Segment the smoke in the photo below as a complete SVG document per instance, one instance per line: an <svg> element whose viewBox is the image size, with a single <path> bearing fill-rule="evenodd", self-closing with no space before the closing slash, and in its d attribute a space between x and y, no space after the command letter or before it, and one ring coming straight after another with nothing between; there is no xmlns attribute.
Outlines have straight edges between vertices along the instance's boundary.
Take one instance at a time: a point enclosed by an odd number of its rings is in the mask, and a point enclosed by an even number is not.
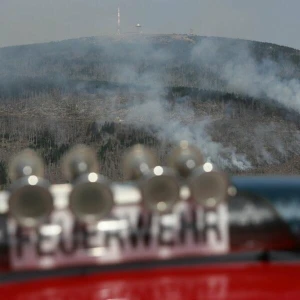
<svg viewBox="0 0 300 300"><path fill-rule="evenodd" d="M203 39L191 50L191 61L197 65L199 69L207 68L223 81L227 84L225 86L225 91L241 95L245 95L254 97L272 105L276 103L287 111L291 111L300 112L300 82L295 69L295 64L291 63L287 49L285 58L281 52L281 57L277 58L275 62L272 58L273 45L268 47L269 53L265 51L264 55L259 60L254 54L251 42L243 41L239 42L219 39ZM244 137L240 137L240 141L245 140L247 144L252 150L251 162L259 165L264 164L276 164L286 160L291 155L300 153L300 141L298 129L288 130L282 126L281 120L276 123L266 123L262 114L262 118L261 123L256 122L254 127L244 128ZM223 85L220 89L224 91Z"/></svg>
<svg viewBox="0 0 300 300"><path fill-rule="evenodd" d="M145 74L141 77L132 70L128 71L123 69L120 77L135 78L135 82L146 83L151 86L151 93L147 94L143 103L135 103L128 111L126 121L134 123L138 126L154 126L160 139L164 140L168 139L176 142L185 139L197 145L201 149L208 159L216 163L222 168L244 170L250 169L253 163L257 165L265 164L277 164L287 159L289 155L299 153L300 140L298 131L287 131L284 136L277 134L285 131L280 124L255 123L254 128L245 128L241 140L245 141L252 150L251 159L237 150L240 141L236 140L236 144L225 145L214 140L208 129L214 127L214 118L210 116L196 116L193 108L189 107L184 99L178 99L173 106L166 102L162 97L164 87L157 74ZM204 70L214 75L217 82L223 82L219 86L220 90L262 99L272 104L276 102L289 110L300 112L300 81L294 78L289 78L289 75L293 75L293 69L285 66L291 65L288 60L282 59L277 62L268 57L263 57L260 62L254 57L249 43L245 41L236 42L228 40L202 39L191 50L190 61L198 66L200 73ZM160 63L165 64L172 59L171 54L161 51L158 56L153 48L145 52L151 53L153 57L160 57ZM205 85L208 78L203 78ZM166 74L158 74L162 77Z"/></svg>
<svg viewBox="0 0 300 300"><path fill-rule="evenodd" d="M249 123L242 124L243 117L237 120L241 123L237 124L231 115L237 110L236 103L226 104L222 112L222 105L215 100L202 97L196 99L186 96L174 95L172 99L166 95L166 86L185 86L203 89L208 89L255 97L272 105L273 101L290 110L300 112L300 82L295 76L297 70L285 59L274 61L270 55L258 59L254 53L251 42L209 38L192 38L187 36L125 37L121 36L117 38L83 39L51 44L28 46L18 49L7 49L0 51L0 76L14 76L19 73L28 77L45 76L64 85L71 80L79 80L74 89L83 98L80 103L81 107L77 112L79 116L82 110L88 112L100 122L121 120L142 128L151 128L160 140L176 143L183 139L187 140L199 147L207 158L224 169L247 170L256 165L279 163L290 155L299 153L300 137L296 130L287 132L284 138L275 133L286 130L276 119L274 124L264 123L264 115L260 121L254 115L253 124L248 115ZM126 85L126 100L121 102L118 88L92 87L91 80ZM57 105L68 106L68 96L57 101ZM69 138L69 134L62 129L60 138L63 142ZM49 127L57 133L57 126L52 126L53 118L49 118ZM191 104L198 102L196 107Z"/></svg>
<svg viewBox="0 0 300 300"><path fill-rule="evenodd" d="M176 143L182 140L186 140L199 147L205 156L207 160L212 161L222 168L244 170L251 168L251 163L247 160L245 155L236 153L235 147L225 147L220 143L213 141L207 130L207 129L213 122L210 117L204 117L200 119L196 118L193 110L184 105L178 105L172 109L169 104L166 104L164 100L153 100L147 99L146 103L133 106L129 109L125 120L128 122L144 128L150 127L156 129L157 136L163 141L170 141Z"/></svg>
<svg viewBox="0 0 300 300"><path fill-rule="evenodd" d="M159 139L176 143L182 140L187 140L199 147L207 159L217 164L222 168L231 169L246 170L251 168L251 164L245 155L237 153L235 147L226 147L219 143L214 141L206 129L214 122L211 118L205 115L197 116L194 109L189 106L190 101L187 97L183 98L177 98L174 105L165 100L164 91L165 87L162 79L166 74L161 66L158 72L138 74L134 68L125 67L119 70L117 80L121 82L132 80L139 85L151 87L144 91L143 100L133 98L126 114L125 121L140 127L147 128L154 128ZM139 45L139 51L151 55L151 60L154 64L162 66L166 64L173 59L172 54L163 49L155 50L151 44L143 44L143 46ZM138 60L135 65L139 65Z"/></svg>
<svg viewBox="0 0 300 300"><path fill-rule="evenodd" d="M208 67L227 84L226 89L235 93L247 95L259 98L265 98L275 101L287 108L300 112L300 82L298 78L292 78L286 75L293 75L295 67L288 61L289 53L286 54L286 58L280 58L277 62L268 57L262 57L262 60L258 62L251 51L250 42L244 41L239 43L224 40L208 39L204 39L192 49L191 60L200 67ZM269 54L272 54L272 46L269 46Z"/></svg>

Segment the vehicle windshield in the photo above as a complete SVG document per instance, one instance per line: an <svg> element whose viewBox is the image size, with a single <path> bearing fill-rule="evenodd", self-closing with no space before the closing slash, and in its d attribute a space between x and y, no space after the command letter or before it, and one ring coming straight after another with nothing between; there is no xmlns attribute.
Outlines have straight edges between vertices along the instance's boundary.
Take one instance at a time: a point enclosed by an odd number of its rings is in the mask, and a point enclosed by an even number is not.
<svg viewBox="0 0 300 300"><path fill-rule="evenodd" d="M71 146L78 144L86 144L96 149L102 174L114 180L123 180L122 157L127 149L135 144L142 144L153 148L158 154L161 164L166 164L169 150L184 139L200 148L205 158L230 174L298 174L300 166L300 138L299 131L300 91L299 70L300 58L298 32L300 21L298 14L300 1L291 0L288 4L281 0L264 1L212 0L150 0L110 0L56 0L52 1L36 0L0 0L0 185L3 189L9 184L8 165L11 157L26 147L36 150L45 161L46 176L53 183L65 182L61 170L61 159Z"/></svg>

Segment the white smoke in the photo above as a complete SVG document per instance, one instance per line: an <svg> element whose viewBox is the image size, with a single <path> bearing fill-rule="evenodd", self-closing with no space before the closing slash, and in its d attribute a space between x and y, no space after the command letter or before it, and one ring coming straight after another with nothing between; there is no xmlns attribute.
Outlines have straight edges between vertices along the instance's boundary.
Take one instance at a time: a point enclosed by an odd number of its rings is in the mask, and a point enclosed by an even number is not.
<svg viewBox="0 0 300 300"><path fill-rule="evenodd" d="M274 105L274 101L291 111L300 112L300 82L298 78L292 77L295 73L295 66L291 64L288 57L282 57L276 61L271 60L271 58L265 57L259 62L255 57L251 47L251 42L243 41L239 42L221 39L203 39L191 50L191 61L198 65L199 69L204 68L208 68L218 77L223 81L226 82L225 91L257 98L267 102L271 105ZM267 124L262 116L261 123L255 123L255 128L249 127L241 138L252 148L253 154L251 161L260 164L275 164L287 159L289 154L300 154L300 147L299 130L287 130L281 122ZM223 86L219 89L224 91Z"/></svg>
<svg viewBox="0 0 300 300"><path fill-rule="evenodd" d="M16 68L16 73L35 75L54 74L80 80L84 79L129 84L125 103L120 104L118 90L104 88L94 91L95 99L99 95L105 95L105 99L93 110L99 113L99 122L121 120L145 128L150 127L155 129L158 137L162 140L176 142L184 139L190 141L200 148L207 158L221 167L245 170L256 164L270 164L277 163L292 153L299 153L300 138L297 132L283 140L277 137L276 132L284 130L280 124L271 125L262 123L261 127L254 121L255 129L231 123L230 116L223 115L219 106L217 116L205 111L199 103L196 109L187 104L193 102L185 98L174 100L172 104L165 98L165 87L178 85L237 93L255 97L270 101L274 100L287 108L300 112L300 80L286 76L282 78L282 73L292 75L296 71L288 65L283 65L266 58L259 63L254 57L249 42L221 39L201 38L197 44L189 43L187 37L180 37L176 43L172 39L166 42L153 38L140 37L130 42L127 37L99 42L93 40L92 46L87 44L74 43L68 67L64 70L63 63L65 58L61 52L58 56L62 61L53 59L54 64L44 65L52 56L51 52L40 60L34 56L35 52L27 54L27 64L23 58L10 58L10 64ZM226 118L229 129L223 126L220 130L221 134L233 131L238 139L215 138L210 129L216 126L216 118L222 123ZM84 91L86 85L78 83L77 91ZM80 73L80 69L92 69L91 73ZM229 113L237 107L228 105L227 109ZM0 62L6 63L7 59L4 55ZM11 69L6 66L0 74ZM99 56L99 61L93 57L94 54ZM85 66L91 59L91 65ZM38 53L45 53L37 48ZM92 74L93 68L97 71Z"/></svg>
<svg viewBox="0 0 300 300"><path fill-rule="evenodd" d="M156 129L158 137L162 140L166 141L171 141L177 143L182 140L186 140L199 147L207 159L215 163L222 168L228 168L242 170L246 170L251 168L251 164L245 155L236 153L235 147L225 147L220 143L213 141L207 130L208 126L214 122L208 117L198 119L195 115L194 110L183 104L177 105L173 108L162 99L156 98L151 98L147 97L146 102L132 106L128 111L126 118L127 121L141 127L146 128L149 126ZM158 95L152 95L151 96L158 97Z"/></svg>
<svg viewBox="0 0 300 300"><path fill-rule="evenodd" d="M214 126L214 120L209 116L197 116L194 109L188 106L186 101L178 101L172 106L163 97L166 73L163 66L174 58L167 48L157 50L149 41L138 44L134 51L136 58L135 64L120 67L116 78L117 82L128 82L150 87L150 89L144 92L143 100L133 96L124 120L137 126L155 128L160 139L178 142L183 139L187 140L199 147L208 159L224 168L246 170L252 167L251 162L261 164L265 163L270 164L279 163L278 157L283 160L289 153L298 153L300 143L299 134L295 134L295 138L292 144L283 143L276 135L276 130L282 130L276 125L259 125L243 133L242 139L251 145L253 154L250 160L245 154L237 152L238 145L225 145L214 140L208 129ZM191 49L191 62L199 66L201 70L205 69L227 84L219 89L260 98L274 100L288 108L300 111L300 82L294 79L289 80L280 78L281 66L274 62L266 59L259 63L253 58L248 42L237 43L213 39L200 39L202 40ZM150 56L153 62L162 66L159 70L138 72L135 67L144 57L145 53ZM207 78L203 78L203 83L207 85Z"/></svg>
<svg viewBox="0 0 300 300"><path fill-rule="evenodd" d="M300 83L299 79L291 78L283 78L280 75L284 69L285 73L292 72L294 68L286 59L280 60L280 65L269 58L264 58L259 64L255 59L250 49L250 42L230 43L228 41L211 39L204 39L193 48L191 55L193 61L201 66L207 66L214 70L219 77L227 82L227 90L255 97L265 97L274 100L287 108L300 112Z"/></svg>

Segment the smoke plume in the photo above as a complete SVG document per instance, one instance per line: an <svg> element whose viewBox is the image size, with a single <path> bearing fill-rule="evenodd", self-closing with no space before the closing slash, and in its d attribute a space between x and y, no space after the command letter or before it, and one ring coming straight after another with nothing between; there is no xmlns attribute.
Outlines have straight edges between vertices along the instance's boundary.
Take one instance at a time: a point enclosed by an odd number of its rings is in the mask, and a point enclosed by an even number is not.
<svg viewBox="0 0 300 300"><path fill-rule="evenodd" d="M17 48L8 48L0 50L0 79L12 78L17 75L50 79L65 90L77 91L80 97L87 98L81 100L82 110L89 110L99 122L119 120L143 128L151 128L160 140L177 143L184 138L200 148L207 159L226 169L247 170L256 165L280 163L291 155L300 153L299 148L300 139L298 129L294 127L287 131L278 118L272 123L267 121L269 116L259 118L249 110L244 112L245 116L235 119L235 110L242 114L236 102L218 103L216 99L201 97L192 100L192 96L166 95L166 87L187 87L253 97L269 105L277 104L289 111L300 112L300 84L296 67L285 57L279 57L276 61L272 59L272 46L268 47L267 55L258 56L253 51L253 43L242 41L174 35L175 36L143 36L85 39ZM126 99L121 102L118 88L100 87L89 87L92 81L126 86ZM57 101L58 105L77 107L66 96ZM66 87L71 81L73 85L76 80L75 86ZM76 112L79 117L82 111L77 108ZM61 139L69 134L61 133Z"/></svg>

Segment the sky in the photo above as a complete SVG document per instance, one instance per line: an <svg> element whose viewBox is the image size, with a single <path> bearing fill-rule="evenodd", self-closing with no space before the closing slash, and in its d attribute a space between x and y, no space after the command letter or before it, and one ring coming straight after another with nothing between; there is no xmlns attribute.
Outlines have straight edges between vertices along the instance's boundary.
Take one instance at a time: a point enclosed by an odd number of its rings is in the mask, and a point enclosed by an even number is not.
<svg viewBox="0 0 300 300"><path fill-rule="evenodd" d="M269 42L300 49L300 16L300 0L0 0L0 47L5 46L26 44L61 40L80 37L113 34L117 33L117 7L121 8L121 29L123 33L136 32L135 24L140 23L145 34L174 33L189 33L191 28L196 35L230 37Z"/></svg>

